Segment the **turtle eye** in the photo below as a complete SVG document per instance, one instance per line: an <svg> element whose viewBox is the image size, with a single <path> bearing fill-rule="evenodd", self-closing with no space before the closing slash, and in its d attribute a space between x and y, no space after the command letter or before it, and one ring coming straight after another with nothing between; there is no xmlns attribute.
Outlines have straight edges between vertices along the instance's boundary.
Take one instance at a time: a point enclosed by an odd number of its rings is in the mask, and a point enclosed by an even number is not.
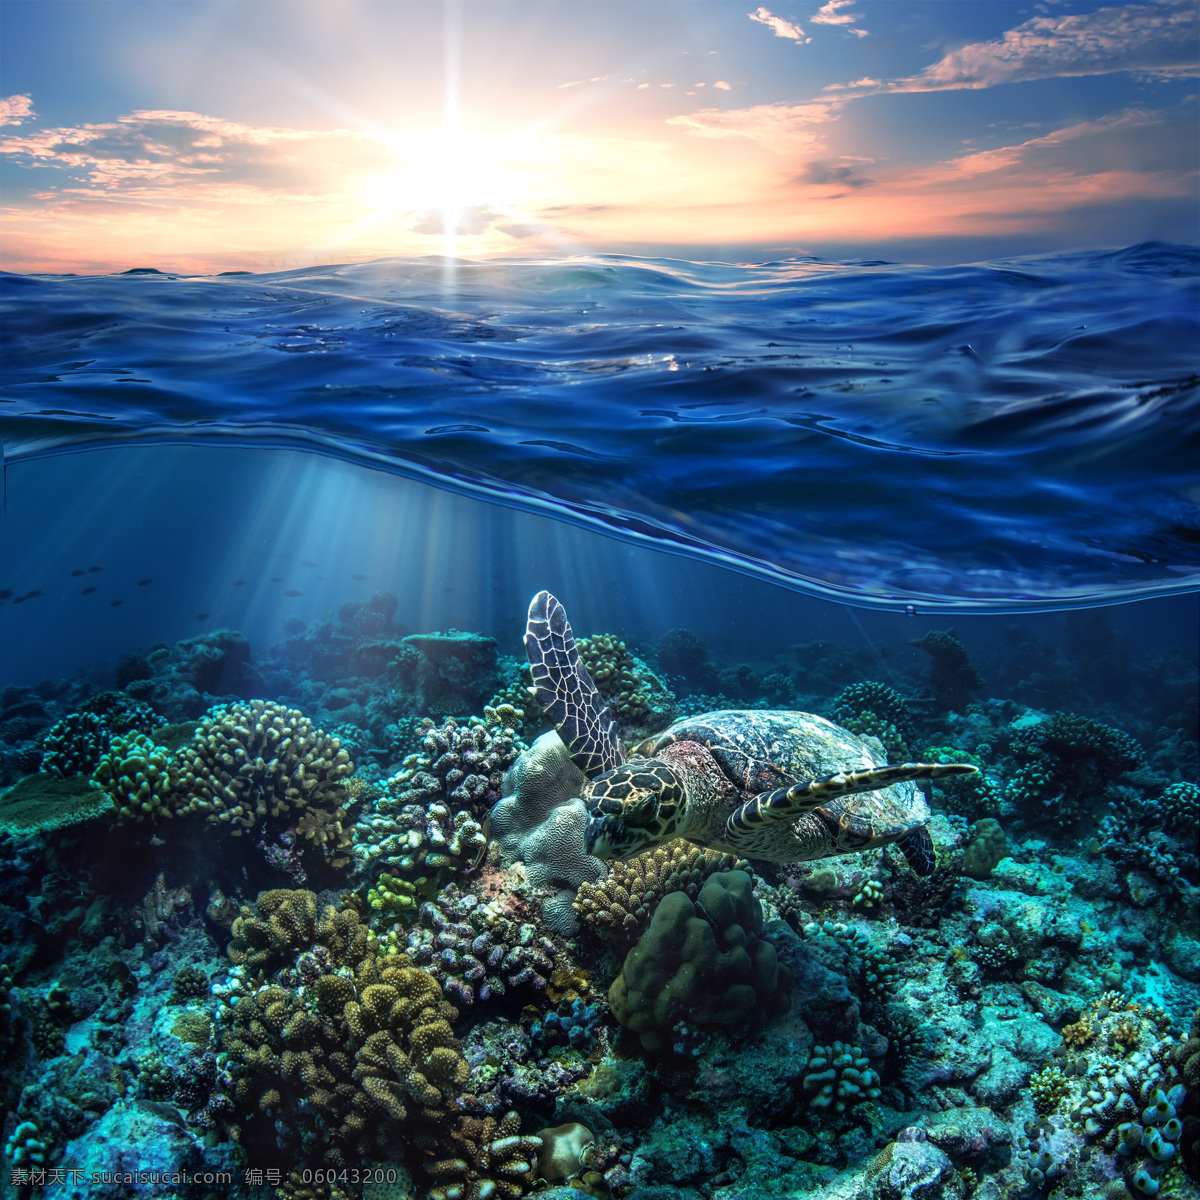
<svg viewBox="0 0 1200 1200"><path fill-rule="evenodd" d="M641 793L625 803L621 810L621 814L625 824L637 827L648 825L657 814L657 796L653 794Z"/></svg>

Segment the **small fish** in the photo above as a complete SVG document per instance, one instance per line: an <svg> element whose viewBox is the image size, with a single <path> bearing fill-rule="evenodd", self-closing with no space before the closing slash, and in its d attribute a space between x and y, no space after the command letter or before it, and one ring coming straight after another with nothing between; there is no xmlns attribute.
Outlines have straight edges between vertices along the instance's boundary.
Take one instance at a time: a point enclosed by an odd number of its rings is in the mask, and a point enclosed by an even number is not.
<svg viewBox="0 0 1200 1200"><path fill-rule="evenodd" d="M4 600L8 599L13 596L14 592L10 589L0 590L0 600Z"/></svg>
<svg viewBox="0 0 1200 1200"><path fill-rule="evenodd" d="M444 593L448 593L454 590L452 586L447 586L440 589Z"/></svg>
<svg viewBox="0 0 1200 1200"><path fill-rule="evenodd" d="M233 584L234 587L240 587L246 585L246 580L235 580Z"/></svg>
<svg viewBox="0 0 1200 1200"><path fill-rule="evenodd" d="M365 581L367 578L367 576L363 574L354 574L350 577L355 581Z"/></svg>
<svg viewBox="0 0 1200 1200"><path fill-rule="evenodd" d="M119 606L124 603L122 599L117 599L110 602L110 607L115 607Z"/></svg>
<svg viewBox="0 0 1200 1200"><path fill-rule="evenodd" d="M142 587L146 586L153 582L152 578L148 578L137 581L137 586Z"/></svg>
<svg viewBox="0 0 1200 1200"><path fill-rule="evenodd" d="M23 599L26 600L41 596L45 593L40 589L35 589L24 595Z"/></svg>
<svg viewBox="0 0 1200 1200"><path fill-rule="evenodd" d="M13 598L12 602L14 605L23 603L25 599L22 595L17 597Z"/></svg>
<svg viewBox="0 0 1200 1200"><path fill-rule="evenodd" d="M293 589L289 589L283 593L285 597L294 598L302 596L303 592Z"/></svg>
<svg viewBox="0 0 1200 1200"><path fill-rule="evenodd" d="M88 569L87 573L95 573L101 571L103 568L100 566L93 566Z"/></svg>
<svg viewBox="0 0 1200 1200"><path fill-rule="evenodd" d="M195 616L198 621L204 621L210 618L208 613L200 613Z"/></svg>
<svg viewBox="0 0 1200 1200"><path fill-rule="evenodd" d="M271 577L270 582L275 583L283 582L283 577Z"/></svg>
<svg viewBox="0 0 1200 1200"><path fill-rule="evenodd" d="M81 595L88 595L93 593L99 589L95 586L89 586L81 590Z"/></svg>
<svg viewBox="0 0 1200 1200"><path fill-rule="evenodd" d="M318 566L318 564L312 561L304 560L301 565L304 567L314 568Z"/></svg>
<svg viewBox="0 0 1200 1200"><path fill-rule="evenodd" d="M82 569L74 569L71 573L71 577L77 577L82 576L87 573Z"/></svg>

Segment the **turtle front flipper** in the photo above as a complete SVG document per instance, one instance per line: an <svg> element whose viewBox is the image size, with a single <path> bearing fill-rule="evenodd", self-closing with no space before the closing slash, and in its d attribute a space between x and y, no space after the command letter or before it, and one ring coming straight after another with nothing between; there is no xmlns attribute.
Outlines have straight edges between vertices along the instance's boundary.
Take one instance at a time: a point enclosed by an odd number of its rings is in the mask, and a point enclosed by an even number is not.
<svg viewBox="0 0 1200 1200"><path fill-rule="evenodd" d="M534 597L529 608L525 644L537 699L569 750L572 761L590 778L624 763L624 753L611 712L581 662L564 608L552 594L543 590Z"/></svg>
<svg viewBox="0 0 1200 1200"><path fill-rule="evenodd" d="M760 795L741 805L726 821L724 841L734 847L751 846L758 831L766 824L782 821L793 821L814 809L846 795L880 790L906 781L976 773L977 768L968 764L905 763L842 773L781 788Z"/></svg>

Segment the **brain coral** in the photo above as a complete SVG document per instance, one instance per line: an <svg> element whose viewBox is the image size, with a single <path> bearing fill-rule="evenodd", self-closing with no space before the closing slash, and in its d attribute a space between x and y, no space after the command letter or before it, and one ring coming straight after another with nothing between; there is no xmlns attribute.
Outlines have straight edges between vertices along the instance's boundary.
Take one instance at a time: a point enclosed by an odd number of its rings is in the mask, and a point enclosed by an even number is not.
<svg viewBox="0 0 1200 1200"><path fill-rule="evenodd" d="M694 903L682 892L672 892L659 903L646 933L631 950L609 992L610 1005L619 1022L639 1034L645 1049L656 1054L671 1048L671 1030L681 1017L698 1026L722 1027L738 1034L759 1027L770 1017L787 1011L792 983L791 969L778 963L773 946L759 938L762 930L762 907L752 893L752 877L740 870L711 875Z"/></svg>

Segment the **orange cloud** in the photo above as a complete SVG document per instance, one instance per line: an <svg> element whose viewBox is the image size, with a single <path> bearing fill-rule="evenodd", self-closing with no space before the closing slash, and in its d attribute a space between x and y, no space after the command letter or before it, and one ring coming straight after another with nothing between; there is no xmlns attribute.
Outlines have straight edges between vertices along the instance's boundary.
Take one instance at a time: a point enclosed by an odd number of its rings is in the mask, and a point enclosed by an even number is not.
<svg viewBox="0 0 1200 1200"><path fill-rule="evenodd" d="M33 116L32 101L30 95L15 95L5 98L0 98L0 125L19 125L24 118Z"/></svg>

